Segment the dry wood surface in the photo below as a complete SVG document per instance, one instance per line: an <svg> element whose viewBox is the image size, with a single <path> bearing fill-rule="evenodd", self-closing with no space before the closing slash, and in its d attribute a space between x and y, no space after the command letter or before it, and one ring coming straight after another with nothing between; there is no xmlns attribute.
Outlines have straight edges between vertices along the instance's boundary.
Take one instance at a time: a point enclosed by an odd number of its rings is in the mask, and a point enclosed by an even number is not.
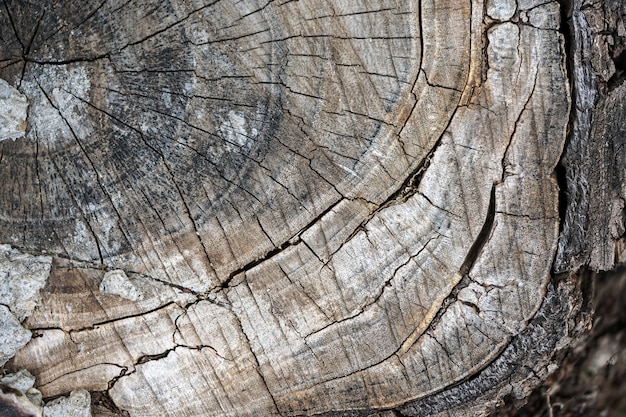
<svg viewBox="0 0 626 417"><path fill-rule="evenodd" d="M0 13L0 104L29 102L25 125L12 119L0 148L0 314L12 317L15 332L32 331L7 356L6 371L29 370L36 378L35 386L46 399L84 388L103 400L95 415L166 416L432 415L479 415L505 395L522 396L549 371L550 354L567 339L574 283L553 283L551 272L559 234L558 187L554 171L564 144L571 106L558 2L539 0L358 1L280 0L103 0L1 0Z"/></svg>

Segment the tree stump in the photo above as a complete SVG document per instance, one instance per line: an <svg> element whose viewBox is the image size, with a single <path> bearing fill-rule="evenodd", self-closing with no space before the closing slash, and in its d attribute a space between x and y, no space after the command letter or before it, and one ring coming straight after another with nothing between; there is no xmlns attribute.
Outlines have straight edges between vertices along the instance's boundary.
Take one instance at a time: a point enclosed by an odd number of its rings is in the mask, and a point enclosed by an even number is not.
<svg viewBox="0 0 626 417"><path fill-rule="evenodd" d="M522 398L553 369L552 355L569 342L579 299L575 281L554 279L551 272L559 234L559 189L554 171L564 146L570 110L565 44L557 1L513 0L386 1L252 0L37 1L3 0L0 9L0 77L8 82L4 100L28 100L26 124L11 120L13 132L0 143L0 231L1 308L33 334L7 355L6 371L26 369L36 377L36 387L46 399L84 388L103 400L96 413L138 416L463 415L488 413L506 394Z"/></svg>

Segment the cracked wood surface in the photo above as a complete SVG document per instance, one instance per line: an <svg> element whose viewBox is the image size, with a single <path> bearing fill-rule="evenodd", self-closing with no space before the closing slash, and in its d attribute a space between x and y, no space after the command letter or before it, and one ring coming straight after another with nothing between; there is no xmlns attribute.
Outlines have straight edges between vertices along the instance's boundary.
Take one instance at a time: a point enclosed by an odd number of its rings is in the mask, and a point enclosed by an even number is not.
<svg viewBox="0 0 626 417"><path fill-rule="evenodd" d="M80 388L106 392L117 408L135 416L181 415L305 415L391 409L434 396L484 370L519 340L546 297L559 229L558 192L554 171L562 149L570 104L558 5L555 1L315 1L63 1L35 2L2 0L0 34L0 75L30 100L26 138L0 142L0 177L9 179L0 185L0 241L30 252L54 257L40 307L24 323L35 335L7 366L32 372L44 397L56 396ZM99 291L105 271L124 271L132 298ZM416 405L406 405L407 415L424 414Z"/></svg>

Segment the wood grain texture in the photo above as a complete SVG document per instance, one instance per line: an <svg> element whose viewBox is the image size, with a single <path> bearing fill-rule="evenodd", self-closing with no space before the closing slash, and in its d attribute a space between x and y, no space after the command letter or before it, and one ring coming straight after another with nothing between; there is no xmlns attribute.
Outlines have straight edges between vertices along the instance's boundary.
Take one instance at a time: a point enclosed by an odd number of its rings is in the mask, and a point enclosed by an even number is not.
<svg viewBox="0 0 626 417"><path fill-rule="evenodd" d="M37 386L47 398L82 388L105 392L116 406L134 416L369 414L397 408L407 415L445 413L480 397L504 380L527 380L522 374L550 356L529 343L541 334L550 334L546 347L555 347L568 332L556 326L570 317L569 291L549 285L559 229L558 189L554 173L562 149L569 112L569 96L558 2L511 1L250 1L1 1L0 34L0 75L30 100L26 138L1 142L0 184L0 240L26 252L51 254L53 261L40 308L23 324L37 335L8 365L14 369L26 368L37 377ZM102 278L113 270L123 278L127 293L100 291ZM449 402L441 394L464 389Z"/></svg>

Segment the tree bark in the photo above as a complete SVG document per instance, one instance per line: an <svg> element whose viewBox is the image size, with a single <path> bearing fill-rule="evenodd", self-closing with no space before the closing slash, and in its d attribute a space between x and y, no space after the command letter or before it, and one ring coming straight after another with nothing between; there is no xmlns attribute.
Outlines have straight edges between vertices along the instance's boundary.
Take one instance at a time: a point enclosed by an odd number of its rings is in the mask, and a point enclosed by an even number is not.
<svg viewBox="0 0 626 417"><path fill-rule="evenodd" d="M44 399L90 390L95 415L167 416L351 415L487 415L507 396L523 399L557 367L563 352L588 326L585 283L573 273L582 267L613 268L612 249L623 233L624 170L606 168L623 147L605 150L600 170L579 162L600 138L620 136L600 115L594 124L584 117L622 110L621 99L596 102L587 54L593 50L579 25L580 3L562 9L557 1L334 1L55 1L40 2L1 0L0 77L7 81L1 101L11 110L0 151L0 265L0 312L8 317L5 334L29 334L6 354L6 372L28 369ZM600 199L573 191L591 179L610 184L611 197ZM568 136L560 180L568 192L560 207L557 169ZM616 75L607 87L621 92L621 77ZM29 102L25 121L15 104Z"/></svg>

